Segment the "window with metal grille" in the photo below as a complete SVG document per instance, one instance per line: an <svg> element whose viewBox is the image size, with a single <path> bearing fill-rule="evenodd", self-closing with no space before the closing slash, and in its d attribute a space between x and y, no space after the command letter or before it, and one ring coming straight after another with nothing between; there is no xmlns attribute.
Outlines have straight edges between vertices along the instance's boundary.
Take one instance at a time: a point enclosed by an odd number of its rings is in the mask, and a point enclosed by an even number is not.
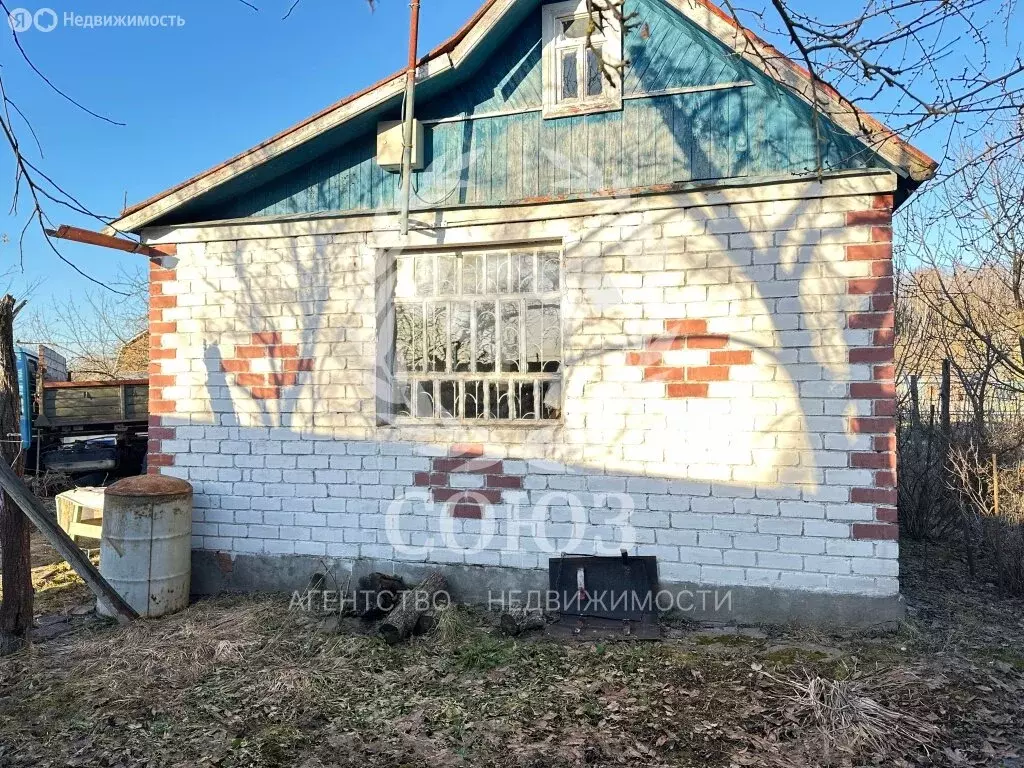
<svg viewBox="0 0 1024 768"><path fill-rule="evenodd" d="M562 340L560 251L549 248L474 250L402 255L397 258L394 286L394 341L392 401L395 415L428 419L492 420L534 422L558 419L561 409Z"/></svg>

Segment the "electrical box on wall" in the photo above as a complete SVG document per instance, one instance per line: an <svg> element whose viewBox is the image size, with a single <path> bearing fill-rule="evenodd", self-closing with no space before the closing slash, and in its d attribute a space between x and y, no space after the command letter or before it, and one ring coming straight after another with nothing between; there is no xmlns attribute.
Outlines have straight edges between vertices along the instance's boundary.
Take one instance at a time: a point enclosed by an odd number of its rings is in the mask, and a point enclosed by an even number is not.
<svg viewBox="0 0 1024 768"><path fill-rule="evenodd" d="M377 124L377 162L382 169L399 173L402 169L404 124L400 121L384 121ZM424 166L423 152L424 142L424 131L423 124L417 120L413 120L412 163L412 170L422 170Z"/></svg>

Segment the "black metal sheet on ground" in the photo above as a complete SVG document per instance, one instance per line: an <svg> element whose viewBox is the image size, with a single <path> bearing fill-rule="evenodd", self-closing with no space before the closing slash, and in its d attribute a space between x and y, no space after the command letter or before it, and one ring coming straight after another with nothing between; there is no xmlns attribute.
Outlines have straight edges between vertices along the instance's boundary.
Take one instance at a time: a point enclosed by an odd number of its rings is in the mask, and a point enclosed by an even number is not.
<svg viewBox="0 0 1024 768"><path fill-rule="evenodd" d="M566 556L549 559L549 589L557 601L557 610L564 617L581 616L639 623L655 613L653 596L657 578L657 559L652 556L631 557L624 554L619 557Z"/></svg>
<svg viewBox="0 0 1024 768"><path fill-rule="evenodd" d="M577 639L582 641L597 640L657 640L661 638L661 629L652 615L637 622L588 617L576 617L564 616L558 621L545 626L545 635L557 639Z"/></svg>

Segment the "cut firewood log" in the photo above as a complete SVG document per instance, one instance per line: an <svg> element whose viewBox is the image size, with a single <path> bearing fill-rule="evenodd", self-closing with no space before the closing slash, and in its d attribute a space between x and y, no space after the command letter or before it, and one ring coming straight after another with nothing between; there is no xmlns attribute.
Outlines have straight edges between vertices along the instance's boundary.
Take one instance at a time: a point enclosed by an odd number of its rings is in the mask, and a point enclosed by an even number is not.
<svg viewBox="0 0 1024 768"><path fill-rule="evenodd" d="M395 645L410 636L414 630L422 614L432 612L441 593L446 593L447 583L443 575L437 571L432 571L413 589L403 593L400 600L379 628L380 633L389 645Z"/></svg>
<svg viewBox="0 0 1024 768"><path fill-rule="evenodd" d="M529 631L543 628L545 624L543 614L536 612L531 612L521 607L512 607L500 617L500 629L507 635L516 636Z"/></svg>
<svg viewBox="0 0 1024 768"><path fill-rule="evenodd" d="M377 618L390 612L398 602L400 594L407 589L402 579L396 576L375 572L359 578L359 589L355 596L354 610L356 614L365 619Z"/></svg>

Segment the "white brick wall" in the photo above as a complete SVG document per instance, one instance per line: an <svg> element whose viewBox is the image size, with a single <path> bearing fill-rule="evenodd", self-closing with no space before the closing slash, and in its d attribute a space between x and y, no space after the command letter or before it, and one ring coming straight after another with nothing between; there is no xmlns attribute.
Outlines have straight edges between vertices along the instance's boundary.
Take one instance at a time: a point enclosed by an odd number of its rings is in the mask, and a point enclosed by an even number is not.
<svg viewBox="0 0 1024 768"><path fill-rule="evenodd" d="M878 291L862 292L853 281L884 277L886 258L863 258L884 236L868 214L894 186L888 174L645 198L445 213L445 227L415 236L415 245L559 240L564 244L565 404L562 424L529 428L496 424L378 426L375 409L375 260L398 241L392 217L364 217L231 227L181 228L149 239L178 246L154 277L154 361L151 469L188 479L195 487L194 547L240 553L301 554L542 568L559 551L615 554L620 546L659 557L662 580L882 595L897 593L897 546L885 521L892 494L885 393L852 396L851 386L885 384L884 357L863 363L850 351L883 347L872 324L887 311ZM673 324L695 323L739 353L725 380L709 380L697 396L669 396L671 384L649 378L646 351ZM455 519L416 480L465 444L500 463L496 474L513 480L481 520ZM668 348L658 350L657 367L693 370L709 366L704 349ZM449 488L481 488L485 474L454 472ZM266 387L253 382L267 373L281 377Z"/></svg>

